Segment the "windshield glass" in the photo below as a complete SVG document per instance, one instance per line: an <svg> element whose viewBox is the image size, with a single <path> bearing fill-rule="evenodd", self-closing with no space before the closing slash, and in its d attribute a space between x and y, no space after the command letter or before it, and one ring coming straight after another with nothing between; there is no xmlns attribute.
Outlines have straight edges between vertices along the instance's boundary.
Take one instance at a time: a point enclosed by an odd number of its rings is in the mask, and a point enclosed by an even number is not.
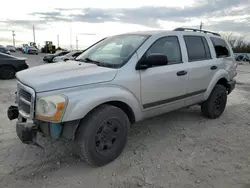
<svg viewBox="0 0 250 188"><path fill-rule="evenodd" d="M105 66L114 68L118 68L122 66L145 40L149 37L148 35L128 34L124 35L120 35L107 38L88 49L76 58L77 61L82 61L88 63L98 62L100 67L101 66Z"/></svg>
<svg viewBox="0 0 250 188"><path fill-rule="evenodd" d="M59 55L64 51L58 51L53 54L55 55Z"/></svg>
<svg viewBox="0 0 250 188"><path fill-rule="evenodd" d="M78 52L76 51L71 51L73 52L69 52L69 53L64 56L66 57L70 57L74 55L74 54Z"/></svg>

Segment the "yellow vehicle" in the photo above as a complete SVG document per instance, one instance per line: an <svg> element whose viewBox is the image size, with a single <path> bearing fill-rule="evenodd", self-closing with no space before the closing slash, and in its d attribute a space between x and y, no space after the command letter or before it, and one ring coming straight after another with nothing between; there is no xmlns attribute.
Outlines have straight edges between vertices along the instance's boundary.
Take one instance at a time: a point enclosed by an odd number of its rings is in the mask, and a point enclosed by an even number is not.
<svg viewBox="0 0 250 188"><path fill-rule="evenodd" d="M45 41L45 45L42 49L41 47L41 52L44 53L55 53L56 52L56 48L55 45L53 45L52 41Z"/></svg>

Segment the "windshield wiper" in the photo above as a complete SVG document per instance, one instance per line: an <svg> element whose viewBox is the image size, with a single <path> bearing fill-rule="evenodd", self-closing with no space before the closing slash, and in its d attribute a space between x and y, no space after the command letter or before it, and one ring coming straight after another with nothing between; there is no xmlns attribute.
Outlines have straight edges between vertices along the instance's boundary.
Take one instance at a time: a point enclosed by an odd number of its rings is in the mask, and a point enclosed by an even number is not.
<svg viewBox="0 0 250 188"><path fill-rule="evenodd" d="M93 60L89 58L84 58L86 59L75 59L75 61L83 62L88 63L93 63L98 65L102 64L100 62L96 61Z"/></svg>
<svg viewBox="0 0 250 188"><path fill-rule="evenodd" d="M89 58L86 58L82 60L87 63L90 62L88 63L93 63L99 66L100 66L101 63L98 61L93 60Z"/></svg>
<svg viewBox="0 0 250 188"><path fill-rule="evenodd" d="M75 61L78 61L88 63L92 63L98 65L96 66L100 66L114 68L115 66L111 64L101 62L93 60L89 58L84 58L86 59L75 59Z"/></svg>

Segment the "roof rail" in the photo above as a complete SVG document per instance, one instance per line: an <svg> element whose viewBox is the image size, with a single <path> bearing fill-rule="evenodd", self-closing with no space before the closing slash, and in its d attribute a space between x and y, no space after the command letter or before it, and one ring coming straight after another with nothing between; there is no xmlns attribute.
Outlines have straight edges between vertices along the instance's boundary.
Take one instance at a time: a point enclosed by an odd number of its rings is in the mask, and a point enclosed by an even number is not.
<svg viewBox="0 0 250 188"><path fill-rule="evenodd" d="M190 31L199 32L208 33L218 36L222 36L218 33L212 32L204 30L189 28L177 28L172 31Z"/></svg>

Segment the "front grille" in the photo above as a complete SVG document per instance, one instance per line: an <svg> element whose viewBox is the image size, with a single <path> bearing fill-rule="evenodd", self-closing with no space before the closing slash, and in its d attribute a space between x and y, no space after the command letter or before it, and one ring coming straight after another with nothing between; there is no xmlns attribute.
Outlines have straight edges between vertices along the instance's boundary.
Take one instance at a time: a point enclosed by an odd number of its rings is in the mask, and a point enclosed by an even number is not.
<svg viewBox="0 0 250 188"><path fill-rule="evenodd" d="M34 107L34 90L30 88L19 83L18 82L18 87L17 98L19 111L22 117L23 116L25 118L31 118L33 117Z"/></svg>
<svg viewBox="0 0 250 188"><path fill-rule="evenodd" d="M22 89L20 89L19 92L19 96L23 97L24 99L30 102L31 102L31 97L32 97L30 93Z"/></svg>
<svg viewBox="0 0 250 188"><path fill-rule="evenodd" d="M21 100L19 102L19 106L20 110L24 111L26 114L30 114L30 110L31 106L28 104L27 104Z"/></svg>

